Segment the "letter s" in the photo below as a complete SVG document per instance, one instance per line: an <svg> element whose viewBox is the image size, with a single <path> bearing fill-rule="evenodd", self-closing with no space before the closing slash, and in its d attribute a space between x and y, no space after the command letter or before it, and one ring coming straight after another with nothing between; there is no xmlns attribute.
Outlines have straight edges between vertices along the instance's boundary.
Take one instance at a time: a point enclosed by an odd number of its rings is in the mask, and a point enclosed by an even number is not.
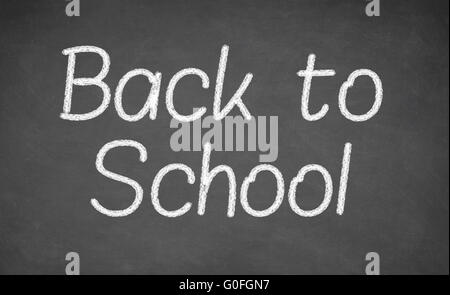
<svg viewBox="0 0 450 295"><path fill-rule="evenodd" d="M105 156L108 151L114 148L119 147L134 147L139 151L140 155L139 160L144 163L147 159L147 152L144 146L136 141L130 140L116 140L108 143L103 146L100 150L97 155L96 162L96 168L100 173L108 178L130 185L135 191L135 199L131 205L127 208L122 210L110 210L100 205L96 198L91 199L91 203L94 208L101 213L111 217L123 217L128 215L134 212L138 208L142 201L143 197L143 190L141 186L135 181L127 177L109 171L105 169L103 165L103 161Z"/></svg>

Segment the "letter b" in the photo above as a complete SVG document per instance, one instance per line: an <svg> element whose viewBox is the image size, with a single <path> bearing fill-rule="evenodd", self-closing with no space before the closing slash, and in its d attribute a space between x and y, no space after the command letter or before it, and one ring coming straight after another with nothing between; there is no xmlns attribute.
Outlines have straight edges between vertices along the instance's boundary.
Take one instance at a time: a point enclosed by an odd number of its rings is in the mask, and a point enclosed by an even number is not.
<svg viewBox="0 0 450 295"><path fill-rule="evenodd" d="M110 90L107 84L103 80L109 72L110 62L110 58L106 51L98 47L92 46L79 46L77 47L67 48L62 51L63 55L68 55L68 62L66 79L65 92L63 111L60 116L62 119L76 121L88 120L96 117L103 113L109 105L111 96ZM100 87L103 92L103 97L102 102L98 108L88 113L82 114L72 114L71 111L73 85L80 86L88 86L92 85ZM76 63L76 53L95 53L101 56L103 63L101 71L94 78L74 78L75 67Z"/></svg>

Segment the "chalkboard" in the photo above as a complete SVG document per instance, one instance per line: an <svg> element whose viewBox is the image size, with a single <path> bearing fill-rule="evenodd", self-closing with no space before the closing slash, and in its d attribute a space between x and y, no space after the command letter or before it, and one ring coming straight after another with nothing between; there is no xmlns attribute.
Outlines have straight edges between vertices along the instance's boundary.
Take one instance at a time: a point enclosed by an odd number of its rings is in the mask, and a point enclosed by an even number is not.
<svg viewBox="0 0 450 295"><path fill-rule="evenodd" d="M65 274L72 255L78 256L80 274L366 274L372 257L376 257L380 274L449 274L449 76L448 1L366 1L362 0L164 1L61 1L2 1L0 5L0 105L0 274ZM266 143L273 123L277 141L269 161L260 161L265 153L257 141L255 148L211 150L209 170L221 164L231 167L237 181L234 213L229 213L229 182L226 172L217 173L209 188L203 214L198 213L204 147L196 150L192 136L186 150L174 148L174 133L180 130L165 104L170 81L174 82L173 105L179 114L188 115L206 108L203 118L212 118L220 57L227 57L220 107L221 111L250 73L252 78L241 98L251 116L266 119ZM100 48L109 55L110 65L103 81L111 90L110 104L93 119L76 121L63 119L70 49L81 46ZM108 150L101 165L109 171L125 176L142 186L143 200L127 216L111 217L94 208L93 201L110 210L123 210L136 201L133 186L104 176L96 165L99 151L109 143L125 139L136 144ZM116 111L115 92L125 74L135 69L146 69L123 83L122 104L124 114L135 115L142 109L160 72L158 106L153 120L147 111L138 121L123 120ZM83 114L94 110L102 103L103 91L99 86L72 86L71 114ZM151 192L155 177L162 167L177 162L191 168L196 181L190 184L186 171L171 171L162 178L157 199L168 213L190 203L190 209L178 217L168 217L155 210ZM242 205L241 187L252 169L259 165L270 165L280 171L284 183L281 202L269 212L277 194L277 180L271 171L263 171L248 183L247 204L255 212L267 212L266 216L255 217ZM75 53L74 78L95 77L105 64L98 52ZM308 111L312 116L328 105L325 116L307 121L301 112L305 77L300 75L315 58L314 70L330 70L312 78ZM382 84L382 103L370 119L358 121L347 118L349 113L359 118L375 105L377 76ZM357 69L369 69L375 78L364 73L347 89L345 105L339 105L339 93ZM304 166L315 164L295 186L294 200L299 210L295 212L289 195L292 182ZM338 201L346 166L343 160L349 148L344 210L340 212ZM315 214L307 215L325 201L327 174L332 184L330 204ZM181 77L176 85L174 75L187 68L201 70ZM236 104L227 115L242 118L243 112ZM136 142L146 149L147 159L137 147ZM152 85L144 74L152 73ZM243 140L250 141L249 130Z"/></svg>

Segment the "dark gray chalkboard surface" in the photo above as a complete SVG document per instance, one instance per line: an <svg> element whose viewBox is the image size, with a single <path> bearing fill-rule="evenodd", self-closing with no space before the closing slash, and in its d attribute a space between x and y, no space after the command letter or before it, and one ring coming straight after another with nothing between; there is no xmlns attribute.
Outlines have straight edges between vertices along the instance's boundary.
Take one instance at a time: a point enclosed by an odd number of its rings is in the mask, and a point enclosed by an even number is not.
<svg viewBox="0 0 450 295"><path fill-rule="evenodd" d="M83 274L365 274L367 252L378 252L381 274L449 274L449 70L448 1L381 1L380 16L367 17L365 0L177 1L80 1L80 16L66 16L67 1L0 1L0 274L65 274L67 252L79 253ZM202 151L174 152L171 148L170 116L165 106L165 92L172 76L181 69L191 67L202 69L210 78L210 88L202 90L199 78L187 78L180 83L175 94L176 106L180 113L192 112L193 107L207 106L207 116L212 114L215 82L221 47L225 44L230 47L222 103L227 102L247 73L253 73L253 80L242 98L253 116L278 116L278 159L271 163L282 172L286 188L285 197L279 209L268 217L258 218L246 213L238 200L241 183L253 167L259 164L259 152L212 152L211 168L224 163L233 168L237 180L238 199L234 218L227 217L228 185L226 176L220 173L211 185L204 215L197 214ZM102 115L90 120L76 122L61 119L68 59L62 52L64 48L89 44L102 48L111 56L111 66L105 81L114 90L121 77L130 70L140 68L163 73L157 119L144 118L136 122L126 122L117 115L113 101ZM338 105L339 88L351 72L366 67L377 73L383 83L383 101L379 112L367 122L351 122L341 115ZM304 165L321 164L329 171L335 186L329 208L319 215L309 218L296 215L289 206L287 192L290 181ZM127 217L113 218L97 212L89 202L94 197L107 208L124 209L134 200L131 186L106 178L96 170L95 161L99 149L109 141L129 138L140 143L148 150L148 161L140 163L137 150L129 148L113 150L106 156L105 167L134 179L144 188L144 198L138 209ZM183 163L192 168L196 176L195 185L189 185L183 172L172 172L160 186L161 205L173 211L188 201L194 206L187 214L176 218L163 217L153 207L150 195L152 182L158 170L169 163ZM295 73L304 70L310 53L316 54L316 69L335 69L335 77L313 78L310 102L311 112L317 112L325 102L330 106L327 115L319 121L309 122L302 117L300 108L303 80ZM248 200L256 210L266 209L273 202L277 183L269 173L262 173L250 187ZM324 182L318 173L311 173L297 189L297 200L306 210L316 207L323 198ZM374 87L370 79L361 78L348 94L348 108L356 114L365 113L373 103ZM130 115L140 110L148 94L148 82L142 77L131 79L124 92L124 107ZM337 196L343 151L346 142L353 143L344 215L336 214ZM88 112L100 104L102 94L98 87L75 87L72 108L74 112ZM76 77L93 77L101 68L101 59L93 53L77 56ZM231 114L240 115L236 107Z"/></svg>

